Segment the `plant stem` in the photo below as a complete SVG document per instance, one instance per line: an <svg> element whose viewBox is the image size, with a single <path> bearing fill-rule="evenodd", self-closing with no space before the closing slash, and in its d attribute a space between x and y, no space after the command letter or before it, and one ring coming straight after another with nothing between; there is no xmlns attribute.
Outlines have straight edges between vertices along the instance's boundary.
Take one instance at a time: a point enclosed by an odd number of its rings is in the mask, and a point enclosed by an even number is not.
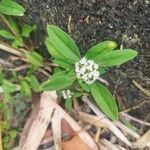
<svg viewBox="0 0 150 150"><path fill-rule="evenodd" d="M4 50L5 51L13 54L19 56L23 56L23 52L17 50L5 44L0 42L0 49Z"/></svg>
<svg viewBox="0 0 150 150"><path fill-rule="evenodd" d="M9 29L15 37L19 38L20 37L16 32L11 26L7 19L3 16L5 15L0 14L0 16L5 24L6 24Z"/></svg>
<svg viewBox="0 0 150 150"><path fill-rule="evenodd" d="M0 132L0 150L3 150L2 146L2 142L1 131Z"/></svg>
<svg viewBox="0 0 150 150"><path fill-rule="evenodd" d="M20 39L21 38L19 34L14 30L8 21L3 14L0 14L0 16L5 24L12 33L17 39ZM30 50L30 46L29 48L24 42L23 45L26 49Z"/></svg>

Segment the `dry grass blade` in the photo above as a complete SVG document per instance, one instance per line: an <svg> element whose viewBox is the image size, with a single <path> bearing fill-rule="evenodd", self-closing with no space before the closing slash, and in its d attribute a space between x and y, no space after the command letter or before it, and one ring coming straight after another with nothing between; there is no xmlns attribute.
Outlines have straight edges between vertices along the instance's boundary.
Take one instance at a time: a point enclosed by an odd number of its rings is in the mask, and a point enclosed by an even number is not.
<svg viewBox="0 0 150 150"><path fill-rule="evenodd" d="M67 24L68 30L68 32L71 33L71 24L72 16L70 14L68 21L68 26Z"/></svg>
<svg viewBox="0 0 150 150"><path fill-rule="evenodd" d="M37 116L33 122L28 133L26 140L22 144L20 141L21 145L19 145L19 149L22 150L36 150L38 147L43 137L48 126L51 119L52 113L53 113L53 109L51 109L51 101L56 101L57 97L56 92L46 92L42 94L40 102L40 107L39 112Z"/></svg>
<svg viewBox="0 0 150 150"><path fill-rule="evenodd" d="M124 135L113 123L114 122L112 122L107 118L105 116L92 102L88 99L89 98L85 96L81 99L88 104L91 109L95 112L95 114L101 118L102 118L101 121L102 121L106 124L107 124L108 129L114 133L118 138L129 146L132 147L132 145L129 141Z"/></svg>
<svg viewBox="0 0 150 150"><path fill-rule="evenodd" d="M85 112L77 112L76 114L75 112L75 116L79 121L79 119L82 120L82 121L90 124L98 127L104 127L105 128L109 126L104 122L103 123L103 119L94 115L83 113Z"/></svg>
<svg viewBox="0 0 150 150"><path fill-rule="evenodd" d="M53 136L55 147L56 150L61 150L61 118L58 112L58 111L55 110L51 121L52 121L52 126Z"/></svg>
<svg viewBox="0 0 150 150"><path fill-rule="evenodd" d="M117 121L116 120L115 125L116 125L122 130L126 133L128 133L130 136L136 138L134 139L139 139L140 137L140 135L133 131L123 124L121 122Z"/></svg>
<svg viewBox="0 0 150 150"><path fill-rule="evenodd" d="M14 55L21 56L23 56L23 51L20 51L13 48L3 43L0 43L0 49L4 50L5 51Z"/></svg>
<svg viewBox="0 0 150 150"><path fill-rule="evenodd" d="M100 141L107 149L108 150L121 150L118 148L113 144L107 140L105 139L101 139Z"/></svg>
<svg viewBox="0 0 150 150"><path fill-rule="evenodd" d="M130 115L123 112L121 112L120 115L124 118L126 119L127 117L127 120L132 120L141 124L148 126L150 126L150 123L148 122L143 121L136 118L132 116L130 116Z"/></svg>
<svg viewBox="0 0 150 150"><path fill-rule="evenodd" d="M134 80L133 79L133 84L144 93L148 96L150 97L150 91L149 91L145 89L138 83Z"/></svg>
<svg viewBox="0 0 150 150"><path fill-rule="evenodd" d="M150 130L148 130L143 136L134 143L134 147L137 148L141 148L142 149L146 147L149 147L150 150Z"/></svg>
<svg viewBox="0 0 150 150"><path fill-rule="evenodd" d="M42 95L40 102L40 106L39 111L37 116L31 124L31 127L27 126L26 125L26 129L29 129L29 131L27 135L27 138L21 141L19 147L20 150L36 150L38 147L45 133L47 127L50 122L51 120L52 122L53 136L55 144L56 150L60 150L61 149L60 145L61 139L61 121L62 119L66 120L71 127L78 135L90 149L94 150L98 150L97 146L94 141L86 131L82 130L82 128L59 106L56 102L57 97L56 92L44 92Z"/></svg>
<svg viewBox="0 0 150 150"><path fill-rule="evenodd" d="M8 62L5 60L0 58L0 65L5 66L10 66L8 67L14 66L9 62Z"/></svg>

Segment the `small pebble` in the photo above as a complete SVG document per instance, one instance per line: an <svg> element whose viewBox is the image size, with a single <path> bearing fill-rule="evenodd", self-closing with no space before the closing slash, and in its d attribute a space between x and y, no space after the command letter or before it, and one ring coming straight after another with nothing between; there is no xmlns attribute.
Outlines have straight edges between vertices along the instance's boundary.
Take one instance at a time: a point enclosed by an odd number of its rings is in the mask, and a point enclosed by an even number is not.
<svg viewBox="0 0 150 150"><path fill-rule="evenodd" d="M145 0L145 2L148 6L150 4L150 0Z"/></svg>
<svg viewBox="0 0 150 150"><path fill-rule="evenodd" d="M111 30L113 27L110 23L108 26Z"/></svg>

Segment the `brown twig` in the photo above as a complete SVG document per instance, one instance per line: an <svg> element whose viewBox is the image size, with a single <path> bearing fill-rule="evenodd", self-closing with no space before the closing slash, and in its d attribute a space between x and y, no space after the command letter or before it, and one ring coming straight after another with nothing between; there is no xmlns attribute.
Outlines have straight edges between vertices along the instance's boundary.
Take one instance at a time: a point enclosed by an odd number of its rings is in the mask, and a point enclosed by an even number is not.
<svg viewBox="0 0 150 150"><path fill-rule="evenodd" d="M22 49L17 50L13 48L6 44L2 43L0 43L0 49L4 50L4 51L8 52L17 56L19 56L20 60L25 61L23 62L28 62L25 58L25 56L26 50ZM49 76L50 74L48 72L41 68L39 68L38 71L39 71L46 76Z"/></svg>
<svg viewBox="0 0 150 150"><path fill-rule="evenodd" d="M150 126L150 123L146 122L145 122L134 117L127 114L123 112L120 113L121 116L130 120L132 120L141 124L143 124L147 126Z"/></svg>
<svg viewBox="0 0 150 150"><path fill-rule="evenodd" d="M3 59L0 58L0 64L3 66L12 66L12 64Z"/></svg>
<svg viewBox="0 0 150 150"><path fill-rule="evenodd" d="M149 91L145 89L138 83L134 80L133 79L133 84L144 93L148 96L150 97L150 91Z"/></svg>
<svg viewBox="0 0 150 150"><path fill-rule="evenodd" d="M137 109L141 107L145 104L149 103L149 101L142 101L142 102L133 107L127 109L121 112L125 112L126 113L133 110Z"/></svg>
<svg viewBox="0 0 150 150"><path fill-rule="evenodd" d="M132 147L132 146L131 144L121 131L112 123L114 122L112 122L107 118L106 117L94 104L90 101L88 97L84 96L83 95L82 100L88 104L89 106L94 112L101 120L103 123L107 124L108 129L114 133L118 138L129 146Z"/></svg>
<svg viewBox="0 0 150 150"><path fill-rule="evenodd" d="M99 139L101 131L101 127L98 127L94 138L96 142L97 143Z"/></svg>
<svg viewBox="0 0 150 150"><path fill-rule="evenodd" d="M8 45L1 42L0 43L0 49L5 51L14 55L16 55L20 57L23 57L24 53L24 51L21 51L13 48Z"/></svg>
<svg viewBox="0 0 150 150"><path fill-rule="evenodd" d="M68 32L71 33L71 29L70 25L71 27L71 22L72 16L70 14L68 21L68 26L67 24L68 30Z"/></svg>
<svg viewBox="0 0 150 150"><path fill-rule="evenodd" d="M150 117L150 113L148 113L145 118L144 121L144 122L148 121ZM142 133L143 129L144 129L145 125L143 124L140 129L139 132L140 133Z"/></svg>
<svg viewBox="0 0 150 150"><path fill-rule="evenodd" d="M20 71L28 68L30 66L27 64L23 65L22 65L18 67L14 68L8 68L10 69L5 68L2 70L15 71Z"/></svg>

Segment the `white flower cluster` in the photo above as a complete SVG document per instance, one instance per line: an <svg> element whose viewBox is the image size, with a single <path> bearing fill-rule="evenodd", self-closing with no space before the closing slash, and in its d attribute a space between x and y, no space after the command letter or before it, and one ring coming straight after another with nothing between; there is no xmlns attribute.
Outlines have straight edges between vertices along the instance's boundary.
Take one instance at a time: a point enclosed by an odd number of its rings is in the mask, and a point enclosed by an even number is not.
<svg viewBox="0 0 150 150"><path fill-rule="evenodd" d="M70 90L63 90L62 93L64 99L71 98L73 94Z"/></svg>
<svg viewBox="0 0 150 150"><path fill-rule="evenodd" d="M94 63L94 61L92 60L88 60L84 57L78 62L76 62L75 66L75 70L77 78L81 79L87 83L87 84L91 84L92 83L99 78L98 66L99 68L98 64Z"/></svg>

